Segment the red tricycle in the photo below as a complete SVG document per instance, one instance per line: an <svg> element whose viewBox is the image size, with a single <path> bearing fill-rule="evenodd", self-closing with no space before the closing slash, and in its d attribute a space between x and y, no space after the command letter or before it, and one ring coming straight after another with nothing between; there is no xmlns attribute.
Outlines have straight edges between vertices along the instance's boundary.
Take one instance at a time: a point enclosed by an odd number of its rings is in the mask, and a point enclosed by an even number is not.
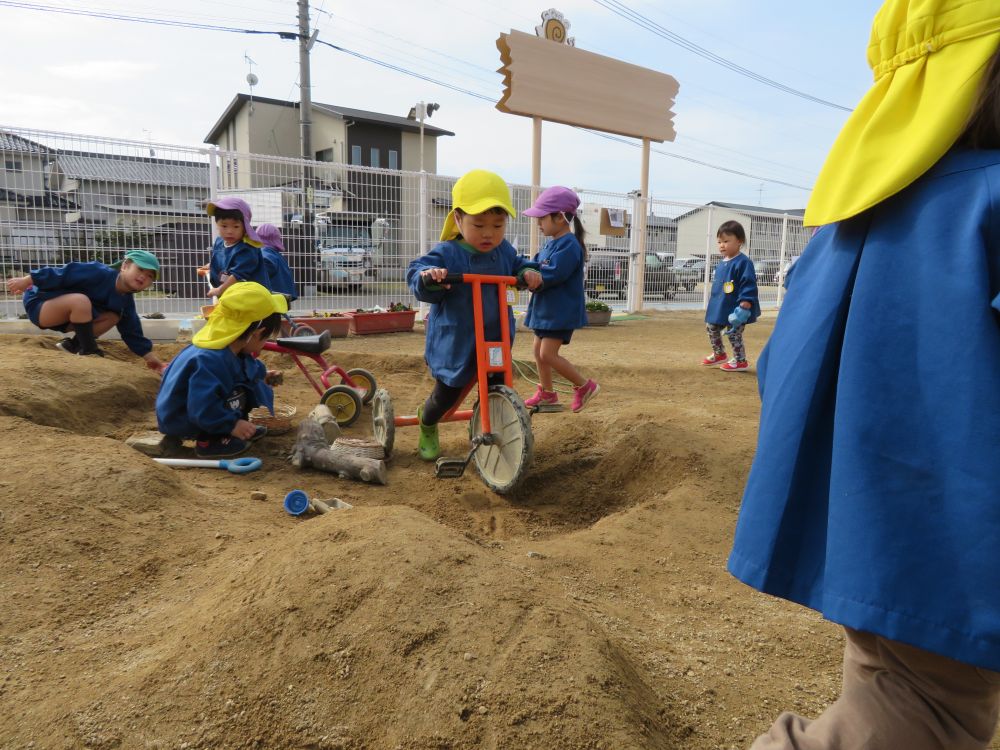
<svg viewBox="0 0 1000 750"><path fill-rule="evenodd" d="M377 384L374 375L366 369L356 368L345 371L338 364L329 364L322 354L330 347L330 335L326 330L317 335L286 337L264 343L264 350L291 356L296 365L320 396L320 403L330 409L338 425L345 427L354 423L361 414L363 404L369 403L375 395ZM321 369L317 381L303 363L302 358L309 358ZM331 386L330 375L338 375L342 383Z"/></svg>
<svg viewBox="0 0 1000 750"><path fill-rule="evenodd" d="M521 398L512 388L511 336L508 321L507 286L514 287L518 283L515 277L472 274L450 274L438 283L445 284L467 283L473 285L472 301L475 325L477 377L466 386L456 404L441 418L440 422L469 421L470 450L465 458L438 458L434 474L441 479L461 476L472 460L484 482L495 493L504 494L514 491L523 480L532 460L533 442L530 418L531 414ZM419 425L418 416L395 416L389 393L384 389L378 389L372 403L373 435L389 456L393 445L396 427ZM484 284L497 285L502 336L500 341L485 341L481 289ZM459 408L473 387L478 387L478 399L471 410ZM489 385L488 376L492 373L504 373L504 385Z"/></svg>

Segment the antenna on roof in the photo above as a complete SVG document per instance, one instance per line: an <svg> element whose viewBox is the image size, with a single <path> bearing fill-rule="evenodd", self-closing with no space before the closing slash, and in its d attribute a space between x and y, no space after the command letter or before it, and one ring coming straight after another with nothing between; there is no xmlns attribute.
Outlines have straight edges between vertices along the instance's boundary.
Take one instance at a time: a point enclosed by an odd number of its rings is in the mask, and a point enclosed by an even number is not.
<svg viewBox="0 0 1000 750"><path fill-rule="evenodd" d="M257 64L245 52L244 59L249 65L249 71L246 77L246 80L250 88L250 103L249 112L252 116L254 110L253 103L253 87L259 83L259 78L253 71L253 66Z"/></svg>
<svg viewBox="0 0 1000 750"><path fill-rule="evenodd" d="M143 128L142 132L146 134L149 156L154 158L157 154L151 145L151 131L147 129Z"/></svg>

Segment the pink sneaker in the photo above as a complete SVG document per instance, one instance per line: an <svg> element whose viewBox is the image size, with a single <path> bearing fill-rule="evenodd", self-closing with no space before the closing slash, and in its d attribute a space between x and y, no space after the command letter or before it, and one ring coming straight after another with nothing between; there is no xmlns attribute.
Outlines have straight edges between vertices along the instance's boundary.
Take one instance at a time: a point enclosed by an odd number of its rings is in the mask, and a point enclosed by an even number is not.
<svg viewBox="0 0 1000 750"><path fill-rule="evenodd" d="M720 367L720 370L727 372L743 372L749 370L749 363L745 360L741 360L731 359Z"/></svg>
<svg viewBox="0 0 1000 750"><path fill-rule="evenodd" d="M716 354L714 353L702 359L701 364L704 366L717 366L727 362L727 357L725 353L720 353Z"/></svg>
<svg viewBox="0 0 1000 750"><path fill-rule="evenodd" d="M524 401L526 407L533 408L541 404L556 404L558 401L558 394L553 391L545 391L540 387L538 387L535 394Z"/></svg>
<svg viewBox="0 0 1000 750"><path fill-rule="evenodd" d="M574 396L572 404L572 412L579 412L589 400L598 394L600 390L600 386L593 380L589 379L584 385L579 387L574 387Z"/></svg>

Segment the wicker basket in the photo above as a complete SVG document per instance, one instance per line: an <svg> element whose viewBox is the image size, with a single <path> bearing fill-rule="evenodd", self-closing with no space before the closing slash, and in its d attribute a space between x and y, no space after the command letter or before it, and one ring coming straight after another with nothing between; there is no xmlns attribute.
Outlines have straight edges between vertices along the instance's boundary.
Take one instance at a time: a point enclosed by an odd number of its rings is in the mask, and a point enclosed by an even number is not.
<svg viewBox="0 0 1000 750"><path fill-rule="evenodd" d="M379 460L385 459L385 451L382 445L376 441L368 439L338 437L331 446L331 451L349 454L354 456Z"/></svg>
<svg viewBox="0 0 1000 750"><path fill-rule="evenodd" d="M249 412L249 420L252 424L267 426L269 434L282 434L288 432L292 427L291 419L297 411L295 406L275 404L273 416L264 405Z"/></svg>

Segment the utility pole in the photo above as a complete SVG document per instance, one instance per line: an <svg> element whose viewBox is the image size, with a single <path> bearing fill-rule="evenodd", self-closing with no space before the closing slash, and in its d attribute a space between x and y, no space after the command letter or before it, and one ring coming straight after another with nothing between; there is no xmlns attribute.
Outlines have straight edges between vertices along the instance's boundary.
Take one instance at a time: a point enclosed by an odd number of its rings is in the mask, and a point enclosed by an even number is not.
<svg viewBox="0 0 1000 750"><path fill-rule="evenodd" d="M300 124L301 158L310 161L313 157L311 142L311 104L310 50L314 40L310 37L309 20L309 0L298 0L299 44L300 88Z"/></svg>

